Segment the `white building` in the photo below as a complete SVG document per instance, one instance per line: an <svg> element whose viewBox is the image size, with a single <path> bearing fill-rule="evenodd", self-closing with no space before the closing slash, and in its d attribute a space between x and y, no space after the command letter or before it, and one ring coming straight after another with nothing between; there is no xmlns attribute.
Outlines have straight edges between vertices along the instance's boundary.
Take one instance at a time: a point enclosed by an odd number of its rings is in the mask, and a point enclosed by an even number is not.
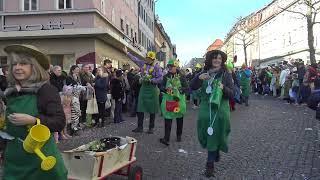
<svg viewBox="0 0 320 180"><path fill-rule="evenodd" d="M307 22L306 18L296 13L289 12L289 11L303 12L301 13L307 12L307 7L298 1L300 0L274 0L264 8L246 17L245 21L242 25L249 29L247 33L254 37L254 42L247 49L247 57L249 65L259 65L262 67L269 65L278 63L285 60L288 61L299 58L303 59L306 63L310 63L307 32ZM229 56L238 55L238 60L236 66L241 66L244 62L244 52L242 44L239 40L237 31L241 26L239 21L231 30L226 39L224 49L230 49L233 45L233 53L229 54ZM320 61L320 48L319 44L320 40L320 29L319 25L314 25L314 44L316 51L316 59ZM316 19L320 20L319 15ZM288 11L282 10L287 8Z"/></svg>

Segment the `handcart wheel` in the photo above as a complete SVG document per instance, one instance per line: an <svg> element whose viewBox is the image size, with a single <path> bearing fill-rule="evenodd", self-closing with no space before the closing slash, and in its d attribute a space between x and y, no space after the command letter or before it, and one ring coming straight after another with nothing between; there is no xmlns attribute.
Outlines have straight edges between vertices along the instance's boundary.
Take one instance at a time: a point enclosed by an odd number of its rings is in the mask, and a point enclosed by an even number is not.
<svg viewBox="0 0 320 180"><path fill-rule="evenodd" d="M130 173L128 179L129 180L142 180L142 178L143 172L141 167L139 166L135 166L131 168Z"/></svg>

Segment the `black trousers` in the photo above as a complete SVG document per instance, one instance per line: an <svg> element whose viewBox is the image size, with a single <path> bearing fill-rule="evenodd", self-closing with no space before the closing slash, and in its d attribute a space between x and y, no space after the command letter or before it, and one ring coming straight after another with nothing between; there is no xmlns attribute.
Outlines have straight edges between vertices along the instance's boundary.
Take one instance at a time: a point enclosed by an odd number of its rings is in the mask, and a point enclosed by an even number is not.
<svg viewBox="0 0 320 180"><path fill-rule="evenodd" d="M168 140L169 142L170 138L172 123L172 119L165 119L165 134L164 138L167 142ZM182 118L178 118L176 119L177 127L176 133L177 137L180 137L182 135L183 125L183 116Z"/></svg>
<svg viewBox="0 0 320 180"><path fill-rule="evenodd" d="M142 112L137 112L138 120L138 128L142 128L143 129L144 113ZM150 116L149 129L153 129L155 126L155 114L150 114Z"/></svg>
<svg viewBox="0 0 320 180"><path fill-rule="evenodd" d="M101 119L103 123L104 121L106 116L105 103L106 102L100 102L96 103L98 104L98 109L99 113L96 119L97 120L98 120ZM97 122L99 121L95 121Z"/></svg>
<svg viewBox="0 0 320 180"><path fill-rule="evenodd" d="M80 102L81 116L80 121L81 123L85 123L86 121L86 116L87 102L89 101L85 100L83 100L81 101Z"/></svg>

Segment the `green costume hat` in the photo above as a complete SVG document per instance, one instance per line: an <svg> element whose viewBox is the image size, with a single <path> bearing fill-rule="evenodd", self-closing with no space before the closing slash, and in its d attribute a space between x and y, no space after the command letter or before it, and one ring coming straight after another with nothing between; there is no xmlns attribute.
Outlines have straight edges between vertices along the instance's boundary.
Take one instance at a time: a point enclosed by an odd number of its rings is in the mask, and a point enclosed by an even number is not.
<svg viewBox="0 0 320 180"><path fill-rule="evenodd" d="M197 63L195 67L201 69L202 67L200 63Z"/></svg>
<svg viewBox="0 0 320 180"><path fill-rule="evenodd" d="M146 57L151 59L154 60L156 59L156 55L155 52L151 51L149 51L146 56Z"/></svg>
<svg viewBox="0 0 320 180"><path fill-rule="evenodd" d="M170 66L179 67L179 60L171 59L170 59L167 64L167 66Z"/></svg>

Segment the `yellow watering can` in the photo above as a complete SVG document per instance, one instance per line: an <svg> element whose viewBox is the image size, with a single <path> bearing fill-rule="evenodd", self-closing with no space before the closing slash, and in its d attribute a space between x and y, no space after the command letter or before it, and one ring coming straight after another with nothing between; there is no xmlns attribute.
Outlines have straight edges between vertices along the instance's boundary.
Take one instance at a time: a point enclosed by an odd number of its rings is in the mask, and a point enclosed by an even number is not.
<svg viewBox="0 0 320 180"><path fill-rule="evenodd" d="M37 120L37 124L31 127L29 133L23 143L24 150L28 152L29 153L34 153L42 159L41 165L41 169L45 171L47 171L51 169L55 166L56 162L56 158L52 156L50 156L46 157L40 150L50 137L50 131L48 127L44 125L40 124L40 120L38 118Z"/></svg>

